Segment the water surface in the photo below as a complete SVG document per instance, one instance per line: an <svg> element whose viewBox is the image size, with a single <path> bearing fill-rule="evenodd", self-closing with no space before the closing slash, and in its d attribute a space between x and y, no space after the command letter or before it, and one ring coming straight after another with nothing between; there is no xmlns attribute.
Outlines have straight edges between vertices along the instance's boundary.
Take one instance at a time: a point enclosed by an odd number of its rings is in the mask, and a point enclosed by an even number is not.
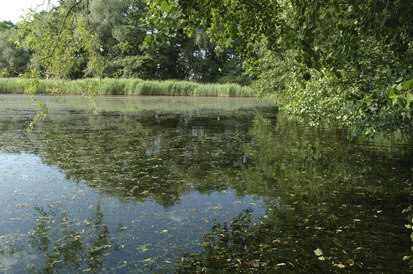
<svg viewBox="0 0 413 274"><path fill-rule="evenodd" d="M75 272L79 271L118 272L215 272L219 270L229 272L282 271L301 272L409 272L409 267L401 258L410 252L409 230L405 229L406 215L402 211L412 203L412 145L392 142L348 142L344 131L307 128L288 121L276 113L276 107L268 102L258 102L252 99L160 97L99 97L92 101L79 97L38 97L47 103L49 115L30 134L25 130L35 113L26 96L0 95L0 270L12 273L31 272Z"/></svg>

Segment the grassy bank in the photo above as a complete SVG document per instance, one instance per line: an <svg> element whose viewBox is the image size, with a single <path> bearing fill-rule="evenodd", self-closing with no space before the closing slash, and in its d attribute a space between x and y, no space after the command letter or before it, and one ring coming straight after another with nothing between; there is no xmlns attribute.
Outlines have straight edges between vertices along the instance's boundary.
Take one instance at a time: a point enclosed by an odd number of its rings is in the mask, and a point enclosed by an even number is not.
<svg viewBox="0 0 413 274"><path fill-rule="evenodd" d="M181 96L205 96L228 97L252 97L256 95L252 88L240 86L236 84L201 84L193 82L167 80L169 81L149 81L137 79L112 79L106 78L101 80L95 79L69 80L40 80L37 94L89 94L94 93L98 95L158 95ZM10 78L0 78L0 93L15 94L23 94L25 89L30 83L28 79Z"/></svg>

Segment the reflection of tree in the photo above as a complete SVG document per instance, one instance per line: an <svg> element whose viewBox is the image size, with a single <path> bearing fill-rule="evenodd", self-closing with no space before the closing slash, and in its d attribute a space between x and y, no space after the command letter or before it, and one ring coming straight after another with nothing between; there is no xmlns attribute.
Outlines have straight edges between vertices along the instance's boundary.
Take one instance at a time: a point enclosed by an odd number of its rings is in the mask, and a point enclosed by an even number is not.
<svg viewBox="0 0 413 274"><path fill-rule="evenodd" d="M101 211L101 207L99 203L96 209L96 213L93 217L93 227L95 231L93 234L97 236L93 239L90 245L87 249L88 254L87 259L88 270L96 270L101 268L102 264L101 259L104 254L105 250L112 246L109 243L108 236L109 232L107 226L103 222L103 215Z"/></svg>
<svg viewBox="0 0 413 274"><path fill-rule="evenodd" d="M140 201L149 197L164 206L170 206L178 202L181 195L194 188L203 193L225 189L238 179L237 175L245 157L240 145L244 141L252 116L247 111L232 113L223 112L211 114L207 112L169 113L157 114L150 112L134 114L109 112L94 117L81 112L74 111L69 115L63 114L40 125L36 131L24 138L10 138L8 147L22 147L27 150L28 143L32 143L30 150L40 156L46 164L59 167L69 178L85 183L103 192L115 194L121 198L133 198Z"/></svg>
<svg viewBox="0 0 413 274"><path fill-rule="evenodd" d="M240 187L248 192L272 197L267 203L269 210L267 215L257 221L252 219L248 212L235 218L229 227L225 224L217 224L205 237L205 249L202 253L184 256L177 267L177 272L204 272L208 273L223 272L250 272L269 273L280 270L295 272L312 273L338 272L343 268L352 271L385 272L408 272L407 265L400 260L409 248L408 233L403 231L404 217L401 212L411 201L412 185L410 172L411 160L408 153L396 158L390 151L385 154L372 150L362 150L355 144L348 144L339 133L313 130L298 127L280 119L277 128L268 120L258 114L250 131L253 141L246 145L245 150L253 164L243 167L241 184L231 185L236 189Z"/></svg>
<svg viewBox="0 0 413 274"><path fill-rule="evenodd" d="M44 259L43 268L38 270L39 264L31 270L35 272L50 273L59 272L96 271L102 268L102 259L105 251L111 247L109 243L109 233L107 228L103 221L103 216L101 211L100 204L98 204L95 212L91 218L91 221L85 220L86 226L81 222L75 222L71 219L66 211L60 213L55 210L46 210L37 206L35 209L40 215L37 220L38 224L31 233L31 244Z"/></svg>
<svg viewBox="0 0 413 274"><path fill-rule="evenodd" d="M38 219L38 224L33 231L31 244L42 254L45 260L45 266L42 272L47 273L51 273L57 270L61 271L64 270L70 270L72 271L79 268L81 262L78 257L82 248L82 243L80 240L80 235L77 235L73 229L73 224L65 216L61 216L58 223L54 224L55 217L53 212L46 212L43 208L35 207L36 211L41 215Z"/></svg>
<svg viewBox="0 0 413 274"><path fill-rule="evenodd" d="M206 237L205 253L187 256L178 269L185 271L215 272L221 270L247 272L254 270L271 272L280 269L288 269L294 272L334 272L343 266L347 269L361 271L391 272L393 268L404 270L401 259L409 247L407 232L403 230L404 218L400 212L411 202L411 152L402 153L380 152L363 145L349 144L340 132L302 128L282 119L270 120L257 114L252 122L251 113L239 116L219 114L220 120L216 116L165 113L156 116L152 113L136 114L104 113L100 116L88 116L80 111L45 122L33 135L24 135L24 125L17 123L7 128L0 143L5 148L18 151L27 150L38 154L47 164L57 166L69 177L104 192L123 198L145 199L150 198L164 206L170 206L179 201L181 195L192 188L204 193L230 188L241 194L254 194L267 197L268 214L260 220L254 222L247 213L233 220L233 226L217 225ZM34 235L34 241L48 263L60 271L78 269L79 264L85 269L97 269L101 267L101 259L109 245L107 228L102 223L102 217L99 206L90 223L94 229L90 234L97 237L87 239L72 225L76 222L66 222L63 214L57 220L52 211L38 210L42 217ZM57 229L49 224L52 219L62 226L58 231L59 239L50 238ZM71 258L72 264L62 265L71 253L82 254ZM319 249L323 252L320 256L313 252ZM248 137L245 131L250 127Z"/></svg>

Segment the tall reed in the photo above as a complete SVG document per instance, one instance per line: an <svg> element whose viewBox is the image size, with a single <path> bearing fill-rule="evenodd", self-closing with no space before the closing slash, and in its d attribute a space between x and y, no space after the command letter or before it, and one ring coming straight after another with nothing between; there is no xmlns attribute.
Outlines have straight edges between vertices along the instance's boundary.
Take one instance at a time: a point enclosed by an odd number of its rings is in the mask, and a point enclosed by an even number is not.
<svg viewBox="0 0 413 274"><path fill-rule="evenodd" d="M106 78L104 79L59 80L40 80L37 94L82 94L87 95L91 94L102 95L158 95L181 96L204 96L227 97L252 97L256 95L252 88L233 84L203 84L186 81L176 81L172 80L162 81L151 81L136 79L118 79ZM0 93L5 93L22 94L30 82L28 79L12 78L0 78Z"/></svg>

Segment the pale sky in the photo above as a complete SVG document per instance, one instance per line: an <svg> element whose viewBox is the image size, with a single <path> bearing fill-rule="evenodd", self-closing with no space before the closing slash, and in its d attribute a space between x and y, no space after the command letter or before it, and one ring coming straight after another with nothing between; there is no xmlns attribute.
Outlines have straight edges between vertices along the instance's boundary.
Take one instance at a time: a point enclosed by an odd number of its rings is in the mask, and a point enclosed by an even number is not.
<svg viewBox="0 0 413 274"><path fill-rule="evenodd" d="M25 15L29 10L29 8L32 8L39 12L40 11L48 8L49 2L48 0L0 0L0 21L5 21L9 20L15 23L21 20L20 16ZM51 0L50 2L54 4L58 2L57 0Z"/></svg>

